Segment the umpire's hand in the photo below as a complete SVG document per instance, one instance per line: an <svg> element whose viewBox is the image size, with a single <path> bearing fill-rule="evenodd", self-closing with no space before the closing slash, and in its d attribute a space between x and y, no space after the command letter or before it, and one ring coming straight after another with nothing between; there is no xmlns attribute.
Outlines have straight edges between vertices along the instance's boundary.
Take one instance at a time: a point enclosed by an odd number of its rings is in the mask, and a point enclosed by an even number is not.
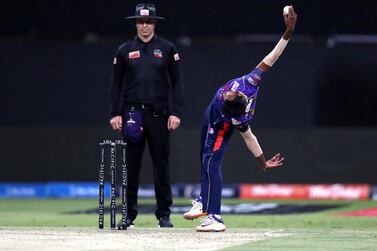
<svg viewBox="0 0 377 251"><path fill-rule="evenodd" d="M113 128L113 130L120 131L122 130L122 117L120 116L117 116L113 117L110 121L111 127Z"/></svg>
<svg viewBox="0 0 377 251"><path fill-rule="evenodd" d="M170 115L168 119L168 125L167 123L168 130L174 130L178 128L180 124L180 122L181 122L179 117L172 115Z"/></svg>

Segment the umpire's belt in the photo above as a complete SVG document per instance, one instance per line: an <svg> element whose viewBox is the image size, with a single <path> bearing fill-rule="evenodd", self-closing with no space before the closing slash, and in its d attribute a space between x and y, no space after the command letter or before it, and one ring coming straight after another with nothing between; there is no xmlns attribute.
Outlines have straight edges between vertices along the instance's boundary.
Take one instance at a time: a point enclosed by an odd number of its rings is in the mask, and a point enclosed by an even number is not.
<svg viewBox="0 0 377 251"><path fill-rule="evenodd" d="M127 111L140 110L152 110L153 108L153 104L136 103L127 103L125 104L125 108Z"/></svg>

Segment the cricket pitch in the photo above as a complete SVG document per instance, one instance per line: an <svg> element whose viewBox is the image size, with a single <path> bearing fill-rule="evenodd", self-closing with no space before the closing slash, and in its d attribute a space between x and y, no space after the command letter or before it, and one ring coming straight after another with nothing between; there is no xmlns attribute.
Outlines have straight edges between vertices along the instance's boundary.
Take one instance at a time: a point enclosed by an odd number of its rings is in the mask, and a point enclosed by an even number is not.
<svg viewBox="0 0 377 251"><path fill-rule="evenodd" d="M90 228L28 227L0 227L0 249L5 250L36 250L40 251L53 250L149 250L161 250L165 251L172 250L194 250L198 251L203 250L216 250L275 237L285 236L289 234L283 230L249 229L231 229L221 233L198 233L192 229L176 228L170 229L148 228L140 228L123 231L115 230L99 230Z"/></svg>

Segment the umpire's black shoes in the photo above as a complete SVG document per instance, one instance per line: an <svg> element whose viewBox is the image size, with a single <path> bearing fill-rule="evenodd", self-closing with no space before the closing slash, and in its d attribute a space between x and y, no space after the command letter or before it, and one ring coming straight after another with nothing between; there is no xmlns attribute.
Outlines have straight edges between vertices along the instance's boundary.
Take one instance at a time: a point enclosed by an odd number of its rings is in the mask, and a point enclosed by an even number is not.
<svg viewBox="0 0 377 251"><path fill-rule="evenodd" d="M169 217L167 216L161 218L160 217L158 226L160 227L164 227L168 228L169 227L173 227L173 224L171 222Z"/></svg>
<svg viewBox="0 0 377 251"><path fill-rule="evenodd" d="M126 220L126 225L127 229L134 229L135 227L134 222L129 219ZM117 227L120 231L122 228L122 220L120 220L117 225Z"/></svg>

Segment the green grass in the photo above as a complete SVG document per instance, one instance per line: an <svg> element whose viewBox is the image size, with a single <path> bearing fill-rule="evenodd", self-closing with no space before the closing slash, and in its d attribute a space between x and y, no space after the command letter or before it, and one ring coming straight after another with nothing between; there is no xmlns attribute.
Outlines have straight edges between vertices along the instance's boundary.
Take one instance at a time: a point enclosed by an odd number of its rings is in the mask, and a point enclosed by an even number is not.
<svg viewBox="0 0 377 251"><path fill-rule="evenodd" d="M342 205L341 208L333 209L315 213L309 213L282 215L223 215L225 221L228 228L284 228L288 229L293 228L321 228L325 229L338 228L357 228L361 227L364 229L377 228L377 217L346 217L340 216L336 213L347 211L362 209L377 206L377 202L371 201L286 201L276 201L286 204L333 204ZM97 208L98 204L97 199L42 199L38 200L20 199L0 199L0 224L3 226L54 226L97 227L97 214L64 214L68 212L93 209ZM139 216L134 223L141 227L156 227L156 220L153 214L145 214ZM187 221L183 220L181 215L172 215L172 219L176 227L193 227L199 223L196 221ZM189 205L189 201L182 199L175 199L174 204L184 204ZM232 199L226 199L222 203L232 204L241 202L240 200ZM144 199L139 202L145 204L155 204L154 200L148 199ZM242 202L267 202L262 200L242 200ZM109 219L108 214L105 220ZM105 205L109 205L108 200Z"/></svg>
<svg viewBox="0 0 377 251"><path fill-rule="evenodd" d="M324 201L284 200L279 202L286 204L332 204L341 205L342 207L314 213L307 213L284 215L222 215L228 229L243 228L258 231L262 229L282 229L290 235L251 243L242 246L223 249L227 251L252 250L337 250L377 250L377 217L349 217L341 216L337 213L348 211L363 209L377 206L377 202L371 201ZM19 199L0 199L0 226L22 226L35 227L39 226L60 227L90 227L97 228L98 218L97 214L65 214L69 212L98 208L98 199L43 199L39 200ZM135 224L139 227L157 227L157 221L153 214L144 214L137 217ZM175 227L184 228L193 228L198 225L198 221L185 221L181 215L171 215ZM249 200L225 199L222 203L231 204L243 202L267 202L262 200ZM173 203L189 205L189 201L184 199L176 199ZM155 200L143 199L140 204L154 204ZM109 223L109 216L106 214L105 225ZM110 204L106 200L106 205Z"/></svg>
<svg viewBox="0 0 377 251"><path fill-rule="evenodd" d="M333 230L317 228L313 228L309 229L298 229L294 231L287 231L292 235L270 239L263 241L259 241L246 244L245 245L222 249L222 251L244 251L248 250L269 251L279 250L280 251L284 250L295 251L311 251L316 250L321 251L325 250L334 251L364 251L377 250L377 231L366 230L344 229L333 229Z"/></svg>

